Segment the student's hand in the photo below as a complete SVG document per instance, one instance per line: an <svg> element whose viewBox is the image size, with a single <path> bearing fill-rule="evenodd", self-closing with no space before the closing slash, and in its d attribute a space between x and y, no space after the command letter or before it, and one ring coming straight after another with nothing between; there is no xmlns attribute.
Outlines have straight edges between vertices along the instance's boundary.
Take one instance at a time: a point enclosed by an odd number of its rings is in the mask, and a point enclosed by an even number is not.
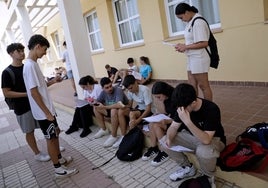
<svg viewBox="0 0 268 188"><path fill-rule="evenodd" d="M186 45L184 44L179 43L175 46L175 50L182 53L185 52L186 48Z"/></svg>
<svg viewBox="0 0 268 188"><path fill-rule="evenodd" d="M187 126L187 125L190 121L191 123L190 114L184 107L179 107L177 110L177 112L179 116L183 123Z"/></svg>
<svg viewBox="0 0 268 188"><path fill-rule="evenodd" d="M167 147L170 148L171 146L171 140L167 138L166 143Z"/></svg>
<svg viewBox="0 0 268 188"><path fill-rule="evenodd" d="M58 75L54 78L55 82L61 82L63 80L61 76Z"/></svg>
<svg viewBox="0 0 268 188"><path fill-rule="evenodd" d="M50 113L46 115L47 120L50 121L54 121L55 117L54 119L54 116Z"/></svg>

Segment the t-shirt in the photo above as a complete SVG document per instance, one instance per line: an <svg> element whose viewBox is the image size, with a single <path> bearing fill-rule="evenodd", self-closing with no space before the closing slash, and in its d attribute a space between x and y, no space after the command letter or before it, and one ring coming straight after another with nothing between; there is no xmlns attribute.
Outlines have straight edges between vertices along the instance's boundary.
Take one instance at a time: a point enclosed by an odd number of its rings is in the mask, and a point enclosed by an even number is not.
<svg viewBox="0 0 268 188"><path fill-rule="evenodd" d="M140 73L143 79L144 77L144 79L148 78L150 72L151 74L152 70L152 69L150 65L146 64L142 65L141 65L139 69L140 69Z"/></svg>
<svg viewBox="0 0 268 188"><path fill-rule="evenodd" d="M107 105L112 105L118 103L120 101L125 105L127 105L129 101L122 89L117 87L113 87L113 92L110 94L109 94L103 90L97 100L97 101L102 103L103 104L109 106Z"/></svg>
<svg viewBox="0 0 268 188"><path fill-rule="evenodd" d="M147 105L151 104L152 102L152 97L150 91L151 90L147 87L143 85L139 85L139 90L137 94L133 93L128 91L127 95L129 100L131 100L135 101L137 105L139 110L145 110Z"/></svg>
<svg viewBox="0 0 268 188"><path fill-rule="evenodd" d="M1 88L11 88L12 91L22 92L26 92L26 90L23 78L23 65L19 67L15 67L11 65L7 66L12 70L15 76L15 85L13 85L13 81L11 77L9 72L5 70L2 73L2 79ZM14 113L17 115L21 115L29 111L30 110L30 106L29 102L28 97L23 97L19 98L15 98L11 99L14 101Z"/></svg>
<svg viewBox="0 0 268 188"><path fill-rule="evenodd" d="M220 137L221 141L226 144L226 138L225 136L223 127L221 123L221 116L219 107L214 103L210 101L204 99L200 99L202 100L202 104L199 110L197 111L193 111L190 113L190 117L193 123L200 129L204 131L215 131L214 137ZM190 132L188 128L183 124L178 115L178 113L177 112L174 118L174 121L178 123L182 123L178 131L185 129L189 131Z"/></svg>
<svg viewBox="0 0 268 188"><path fill-rule="evenodd" d="M63 59L65 62L66 70L68 71L72 70L71 65L71 63L68 52L66 49L63 54Z"/></svg>
<svg viewBox="0 0 268 188"><path fill-rule="evenodd" d="M84 96L84 100L78 99L76 101L76 107L79 107L80 108L84 106L89 104L89 101L93 101L91 103L95 101L96 99L97 101L98 96L99 96L103 89L102 89L101 85L97 84L94 84L93 89L92 91L84 90L83 91Z"/></svg>
<svg viewBox="0 0 268 188"><path fill-rule="evenodd" d="M37 87L38 90L41 96L44 103L49 110L52 115L55 116L56 112L54 107L53 102L48 92L47 85L47 83L46 83L43 75L37 62L34 61L30 59L26 59L24 65L23 72L23 76L30 104L33 116L36 120L43 120L47 119L45 114L39 106L35 101L31 95L31 89Z"/></svg>
<svg viewBox="0 0 268 188"><path fill-rule="evenodd" d="M185 44L187 45L195 43L202 41L209 41L210 31L208 27L207 24L204 20L200 19L195 20L193 28L192 27L192 22L196 17L200 17L202 15L198 14L195 14L195 15L190 22L186 25L184 33L185 39ZM204 47L200 49L194 49L186 50L186 52L185 52L187 55L202 54L208 55Z"/></svg>
<svg viewBox="0 0 268 188"><path fill-rule="evenodd" d="M115 75L118 70L114 67L113 68L112 66L110 71L107 70L107 73L109 78L113 75Z"/></svg>

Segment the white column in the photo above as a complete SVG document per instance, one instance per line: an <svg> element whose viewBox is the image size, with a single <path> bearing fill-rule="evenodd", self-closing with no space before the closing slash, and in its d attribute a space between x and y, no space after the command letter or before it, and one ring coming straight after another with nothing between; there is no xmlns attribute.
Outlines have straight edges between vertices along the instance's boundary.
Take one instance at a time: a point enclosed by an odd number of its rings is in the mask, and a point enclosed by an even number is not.
<svg viewBox="0 0 268 188"><path fill-rule="evenodd" d="M2 72L2 70L10 64L12 60L11 59L7 53L6 50L7 46L5 44L3 40L1 40L0 43L0 63L1 61L0 66L0 72Z"/></svg>
<svg viewBox="0 0 268 188"><path fill-rule="evenodd" d="M19 25L22 32L23 39L25 47L26 45L27 47L28 42L30 38L33 34L33 33L29 16L27 11L25 7L26 6L17 6L16 11L17 17L17 21Z"/></svg>
<svg viewBox="0 0 268 188"><path fill-rule="evenodd" d="M6 29L5 33L9 42L10 43L8 44L13 43L18 41L15 41L15 36L11 29Z"/></svg>
<svg viewBox="0 0 268 188"><path fill-rule="evenodd" d="M90 50L89 42L86 29L85 23L83 17L80 1L76 0L57 0L57 2L65 35L65 39L67 44L69 56L71 61L72 69L77 90L78 90L79 98L82 97L82 91L78 84L80 78L87 75L92 75L90 76L95 77L91 55Z"/></svg>

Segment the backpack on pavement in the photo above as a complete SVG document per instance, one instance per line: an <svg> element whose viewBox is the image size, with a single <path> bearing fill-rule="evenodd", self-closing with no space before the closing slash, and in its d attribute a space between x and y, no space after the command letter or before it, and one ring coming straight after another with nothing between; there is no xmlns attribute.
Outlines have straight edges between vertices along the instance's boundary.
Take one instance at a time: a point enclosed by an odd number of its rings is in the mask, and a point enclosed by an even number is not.
<svg viewBox="0 0 268 188"><path fill-rule="evenodd" d="M201 176L195 178L191 178L186 180L179 185L179 188L211 188L211 184L210 183L207 176L205 175Z"/></svg>
<svg viewBox="0 0 268 188"><path fill-rule="evenodd" d="M142 155L142 153L144 145L144 135L141 129L136 126L137 127L132 128L123 138L116 153L116 155L119 160L126 161L133 161L140 158Z"/></svg>
<svg viewBox="0 0 268 188"><path fill-rule="evenodd" d="M267 151L262 147L253 141L249 139L241 139L240 141L231 143L225 147L225 148L221 153L219 158L218 159L218 164L223 171L251 171L260 172L264 170L267 166L268 164L268 160ZM257 165L259 167L256 169Z"/></svg>
<svg viewBox="0 0 268 188"><path fill-rule="evenodd" d="M217 42L214 36L211 31L208 23L205 18L201 17L196 17L192 22L191 26L193 27L194 23L196 19L200 19L204 20L207 24L210 31L210 34L208 42L208 46L210 47L210 52L206 47L206 50L210 57L211 62L210 63L210 67L217 69L219 64L220 59L219 57L217 45Z"/></svg>
<svg viewBox="0 0 268 188"><path fill-rule="evenodd" d="M241 134L237 136L236 140L238 140L240 138L247 138L260 143L264 148L268 149L268 123L263 122L261 123L257 123L251 126L247 127L245 131Z"/></svg>

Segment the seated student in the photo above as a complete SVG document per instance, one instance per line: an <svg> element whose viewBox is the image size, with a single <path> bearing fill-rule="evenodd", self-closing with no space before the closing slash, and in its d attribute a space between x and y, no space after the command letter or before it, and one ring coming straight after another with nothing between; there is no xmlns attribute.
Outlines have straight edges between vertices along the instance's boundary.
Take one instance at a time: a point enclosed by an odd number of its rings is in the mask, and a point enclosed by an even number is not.
<svg viewBox="0 0 268 188"><path fill-rule="evenodd" d="M106 126L105 125L104 117L106 116L111 117L111 134L108 139L104 142L103 146L106 147L118 147L122 140L124 135L126 134L126 118L124 117L127 117L129 113L129 101L121 88L112 86L112 82L109 78L105 77L101 79L100 83L103 89L103 90L100 95L97 99L97 104L95 104L94 108L94 112L100 129L94 136L94 138L99 138L105 135L109 134L109 132ZM119 125L121 131L121 135L119 139L117 137L117 131Z"/></svg>
<svg viewBox="0 0 268 188"><path fill-rule="evenodd" d="M69 128L65 133L70 134L76 131L78 131L79 128L83 128L83 130L81 134L80 135L81 138L85 137L92 132L91 131L89 127L89 126L93 125L93 121L92 117L94 113L93 112L93 105L95 101L102 91L102 88L90 75L83 77L79 80L79 84L82 89L83 89L84 93L84 99L86 100L79 100L77 101L77 105L75 109L75 113L74 114L72 123Z"/></svg>
<svg viewBox="0 0 268 188"><path fill-rule="evenodd" d="M215 186L214 181L214 175L216 168L216 162L220 153L224 148L226 143L226 139L221 121L221 116L219 107L214 103L204 99L198 98L194 88L191 84L182 83L177 86L173 92L172 99L177 108L177 112L173 121L167 131L167 134L159 141L163 146L163 149L177 162L179 166L178 170L169 176L172 181L177 181L195 175L196 171L194 166L189 161L187 157L184 153L172 151L168 149L164 146L171 147L173 145L180 145L188 148L194 151L200 166L201 173L202 173L208 176L212 186Z"/></svg>
<svg viewBox="0 0 268 188"><path fill-rule="evenodd" d="M121 86L122 86L123 81L126 75L132 74L133 75L134 73L138 73L138 69L139 70L137 66L134 63L134 59L130 57L130 58L127 59L127 63L129 67L126 69L121 69L118 71L117 72L115 76L114 80L117 80L118 78L118 76L120 76L122 80L121 81L120 87Z"/></svg>
<svg viewBox="0 0 268 188"><path fill-rule="evenodd" d="M142 80L138 80L138 83L144 85L149 84L151 82L152 74L152 67L151 69L149 58L144 56L141 56L140 58L140 62L141 64L139 68L139 72L140 72L142 78L140 79Z"/></svg>
<svg viewBox="0 0 268 188"><path fill-rule="evenodd" d="M153 166L157 166L163 163L168 160L169 157L167 153L163 151L160 151L157 144L158 144L158 140L159 140L165 135L166 131L172 122L174 120L170 119L166 119L159 122L150 123L149 125L149 129L150 141L151 147L148 148L147 152L143 154L142 160L146 161L149 160L154 157L154 158L151 162L152 167ZM176 109L171 100L171 98L174 88L170 85L164 82L159 81L154 84L152 88L152 93L155 99L162 103L164 107L164 111L163 113L172 118L173 118L176 112ZM160 109L157 109L157 112L160 112Z"/></svg>
<svg viewBox="0 0 268 188"><path fill-rule="evenodd" d="M137 81L133 75L127 75L124 80L123 85L128 91L127 94L131 107L132 107L134 100L137 105L135 108L130 110L129 116L130 120L129 124L130 128L132 128L136 126L142 122L143 118L152 115L151 109L152 103L152 98L149 87L143 85L139 85Z"/></svg>
<svg viewBox="0 0 268 188"><path fill-rule="evenodd" d="M116 75L118 71L115 67L111 67L108 63L107 65L106 63L105 68L107 71L108 77L112 82L113 83L117 83L115 82L120 81L118 80L122 78L120 76L117 76L116 80L115 78L115 74Z"/></svg>

